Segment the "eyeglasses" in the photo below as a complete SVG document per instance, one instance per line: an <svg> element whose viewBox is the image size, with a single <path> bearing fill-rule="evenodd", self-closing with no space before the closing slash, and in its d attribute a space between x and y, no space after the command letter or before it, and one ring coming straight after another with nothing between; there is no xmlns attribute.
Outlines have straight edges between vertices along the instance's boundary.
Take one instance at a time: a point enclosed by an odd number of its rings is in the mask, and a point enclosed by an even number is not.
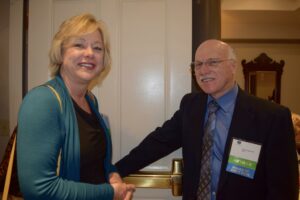
<svg viewBox="0 0 300 200"><path fill-rule="evenodd" d="M213 69L215 68L221 63L227 61L231 61L234 59L225 59L221 60L213 59L209 59L205 61L196 61L192 62L190 66L193 71L196 70L200 70L205 64L209 69Z"/></svg>

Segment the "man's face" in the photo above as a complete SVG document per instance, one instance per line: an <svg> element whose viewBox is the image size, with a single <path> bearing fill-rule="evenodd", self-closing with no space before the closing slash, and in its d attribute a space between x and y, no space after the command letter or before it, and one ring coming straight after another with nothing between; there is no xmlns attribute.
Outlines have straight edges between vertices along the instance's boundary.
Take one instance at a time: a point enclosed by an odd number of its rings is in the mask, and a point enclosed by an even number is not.
<svg viewBox="0 0 300 200"><path fill-rule="evenodd" d="M207 41L200 45L196 52L194 66L195 74L197 82L200 87L205 93L209 94L216 99L222 96L234 86L235 81L234 76L236 67L234 59L229 59L228 54L229 56L229 50L228 46L224 44L219 41L213 40L209 40L211 41Z"/></svg>

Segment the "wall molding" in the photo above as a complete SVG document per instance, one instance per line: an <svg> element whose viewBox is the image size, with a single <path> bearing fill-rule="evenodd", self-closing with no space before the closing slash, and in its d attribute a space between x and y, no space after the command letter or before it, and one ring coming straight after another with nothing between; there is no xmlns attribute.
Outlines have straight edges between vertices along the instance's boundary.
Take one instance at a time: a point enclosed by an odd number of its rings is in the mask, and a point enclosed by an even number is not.
<svg viewBox="0 0 300 200"><path fill-rule="evenodd" d="M222 42L223 41L227 43L264 43L281 44L300 44L300 39L275 39L277 38L271 39L257 39L247 38L243 39L235 38L234 39L228 38L222 38Z"/></svg>

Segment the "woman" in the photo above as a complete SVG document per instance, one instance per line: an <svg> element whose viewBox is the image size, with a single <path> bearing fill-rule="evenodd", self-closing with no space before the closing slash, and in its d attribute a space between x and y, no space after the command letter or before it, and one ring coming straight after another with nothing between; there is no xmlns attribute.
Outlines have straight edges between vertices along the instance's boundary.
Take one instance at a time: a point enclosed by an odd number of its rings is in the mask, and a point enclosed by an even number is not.
<svg viewBox="0 0 300 200"><path fill-rule="evenodd" d="M109 41L103 25L90 14L82 14L71 18L62 23L53 40L49 55L50 59L50 69L53 79L41 86L35 88L28 93L22 103L19 114L18 123L17 156L18 172L21 190L25 198L30 200L37 199L73 199L119 199L130 198L135 186L123 183L111 161L111 144L110 133L99 112L96 98L88 89L92 81L98 78L102 71L111 64Z"/></svg>

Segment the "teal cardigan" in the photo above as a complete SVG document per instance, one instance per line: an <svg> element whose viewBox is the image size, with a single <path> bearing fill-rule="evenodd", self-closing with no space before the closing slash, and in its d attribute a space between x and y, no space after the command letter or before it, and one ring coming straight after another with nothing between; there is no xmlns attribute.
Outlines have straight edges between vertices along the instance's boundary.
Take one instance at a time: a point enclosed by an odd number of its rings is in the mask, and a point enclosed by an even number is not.
<svg viewBox="0 0 300 200"><path fill-rule="evenodd" d="M38 199L46 200L51 199L68 199L72 200L81 199L87 200L98 199L113 199L114 192L112 186L108 183L96 185L80 182L80 146L78 125L75 112L71 98L61 76L57 76L44 85L32 89L26 96L23 101L20 109L18 118L17 149L17 165L20 187L25 199L31 200ZM116 172L116 168L111 164L112 150L110 132L99 112L96 98L88 91L86 98L92 110L97 116L105 130L107 149L106 147L105 170L105 174L107 183L109 173ZM57 171L59 153L61 156L59 174Z"/></svg>

